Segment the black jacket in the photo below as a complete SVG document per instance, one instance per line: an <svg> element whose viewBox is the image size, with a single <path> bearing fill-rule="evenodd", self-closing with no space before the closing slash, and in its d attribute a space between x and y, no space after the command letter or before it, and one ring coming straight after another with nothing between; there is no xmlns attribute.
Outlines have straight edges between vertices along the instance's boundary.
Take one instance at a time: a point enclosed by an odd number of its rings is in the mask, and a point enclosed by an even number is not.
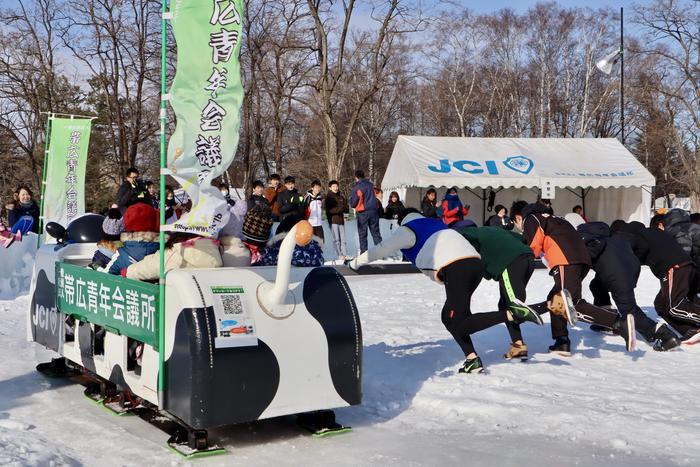
<svg viewBox="0 0 700 467"><path fill-rule="evenodd" d="M292 215L298 215L302 219L306 219L306 207L304 203L304 197L300 195L296 188L292 190L287 190L280 192L277 199L277 203L279 207L280 215L281 219L284 219Z"/></svg>
<svg viewBox="0 0 700 467"><path fill-rule="evenodd" d="M700 225L691 223L689 214L685 211L680 209L672 209L665 214L663 218L663 223L665 231L680 245L685 253L690 256L697 267L700 267Z"/></svg>
<svg viewBox="0 0 700 467"><path fill-rule="evenodd" d="M344 218L343 214L349 212L349 207L347 199L339 192L335 193L329 190L324 201L324 207L328 221L331 224L344 225Z"/></svg>
<svg viewBox="0 0 700 467"><path fill-rule="evenodd" d="M384 218L389 219L398 219L400 215L405 209L405 207L401 201L397 201L396 203L390 202L387 205L384 211Z"/></svg>
<svg viewBox="0 0 700 467"><path fill-rule="evenodd" d="M683 265L692 264L692 260L669 234L655 227L646 227L639 222L621 223L616 222L612 226L613 232L618 232L627 239L635 254L642 264L649 266L654 275L659 279L663 278L672 267Z"/></svg>
<svg viewBox="0 0 700 467"><path fill-rule="evenodd" d="M117 195L117 204L123 216L128 207L138 202L144 202L150 205L150 197L143 184L140 180L134 188L129 181L124 180L119 188Z"/></svg>
<svg viewBox="0 0 700 467"><path fill-rule="evenodd" d="M255 206L258 205L265 207L269 207L269 204L267 200L267 198L263 197L265 196L252 194L248 199L247 202L247 209L250 210Z"/></svg>
<svg viewBox="0 0 700 467"><path fill-rule="evenodd" d="M8 225L11 227L23 217L26 216L32 217L33 221L31 232L38 233L39 225L39 205L32 199L30 205L25 207L23 206L17 201L14 208L8 212Z"/></svg>
<svg viewBox="0 0 700 467"><path fill-rule="evenodd" d="M611 293L620 293L629 292L635 289L641 266L630 245L624 237L619 234L612 234L608 225L603 222L591 222L578 226L578 231L581 235L592 259L593 267L597 276Z"/></svg>
<svg viewBox="0 0 700 467"><path fill-rule="evenodd" d="M424 217L431 218L439 218L437 210L435 203L428 200L423 200L421 206L421 212Z"/></svg>
<svg viewBox="0 0 700 467"><path fill-rule="evenodd" d="M487 221L485 225L487 226L501 228L507 230L512 230L514 227L514 223L509 216L505 216L502 218L497 215L492 215Z"/></svg>

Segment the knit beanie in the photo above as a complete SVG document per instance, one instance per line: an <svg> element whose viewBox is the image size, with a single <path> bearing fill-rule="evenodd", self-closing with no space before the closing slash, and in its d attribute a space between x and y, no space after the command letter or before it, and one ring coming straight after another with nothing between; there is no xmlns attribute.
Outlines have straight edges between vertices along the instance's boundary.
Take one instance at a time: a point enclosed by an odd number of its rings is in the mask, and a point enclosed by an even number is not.
<svg viewBox="0 0 700 467"><path fill-rule="evenodd" d="M117 208L111 208L108 212L102 224L103 236L104 239L110 241L116 241L120 239L120 235L125 230L124 222L122 218L120 210Z"/></svg>
<svg viewBox="0 0 700 467"><path fill-rule="evenodd" d="M142 203L137 203L128 207L124 215L124 219L125 232L159 232L159 222L157 212L153 207L148 204Z"/></svg>
<svg viewBox="0 0 700 467"><path fill-rule="evenodd" d="M244 219L242 232L245 239L253 242L264 243L268 240L273 223L272 216L272 212L269 206L259 205L255 205L247 212Z"/></svg>

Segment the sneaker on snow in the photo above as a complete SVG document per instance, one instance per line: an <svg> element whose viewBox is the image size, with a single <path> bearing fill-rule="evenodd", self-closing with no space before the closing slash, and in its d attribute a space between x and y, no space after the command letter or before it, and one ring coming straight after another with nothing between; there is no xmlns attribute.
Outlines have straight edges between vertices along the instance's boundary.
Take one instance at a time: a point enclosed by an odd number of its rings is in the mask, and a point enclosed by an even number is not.
<svg viewBox="0 0 700 467"><path fill-rule="evenodd" d="M469 359L465 360L463 366L459 368L458 372L463 374L478 373L483 373L484 369L483 364L478 356L473 359L469 360Z"/></svg>
<svg viewBox="0 0 700 467"><path fill-rule="evenodd" d="M518 299L513 299L508 307L513 323L520 324L528 321L540 325L544 324L539 314L530 307Z"/></svg>
<svg viewBox="0 0 700 467"><path fill-rule="evenodd" d="M565 318L570 326L573 326L577 323L578 317L573 300L569 292L565 288L559 293L554 295L548 304L548 308L551 313Z"/></svg>
<svg viewBox="0 0 700 467"><path fill-rule="evenodd" d="M504 359L510 360L515 358L519 358L524 361L528 359L528 349L526 344L521 342L521 343L512 342L508 350L504 355Z"/></svg>
<svg viewBox="0 0 700 467"><path fill-rule="evenodd" d="M700 343L700 328L695 328L687 331L681 338L681 342L685 345L694 345Z"/></svg>
<svg viewBox="0 0 700 467"><path fill-rule="evenodd" d="M668 351L678 347L681 345L680 342L674 332L665 324L660 324L657 328L654 336L655 340L652 348L656 351Z"/></svg>
<svg viewBox="0 0 700 467"><path fill-rule="evenodd" d="M613 326L613 332L620 335L625 340L627 352L633 352L636 348L636 333L634 316L630 313L625 316L627 317L618 316L618 317Z"/></svg>
<svg viewBox="0 0 700 467"><path fill-rule="evenodd" d="M570 341L568 337L564 336L565 337L560 337L556 338L554 344L549 347L549 352L557 354L563 356L571 356L571 346Z"/></svg>

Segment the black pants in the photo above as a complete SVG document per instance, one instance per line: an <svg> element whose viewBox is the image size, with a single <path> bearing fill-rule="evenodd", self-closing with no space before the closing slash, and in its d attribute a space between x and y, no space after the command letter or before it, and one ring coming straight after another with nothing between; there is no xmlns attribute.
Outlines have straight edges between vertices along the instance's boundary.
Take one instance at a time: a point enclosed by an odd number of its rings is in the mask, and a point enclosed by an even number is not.
<svg viewBox="0 0 700 467"><path fill-rule="evenodd" d="M551 269L550 274L554 280L554 285L548 296L548 300L565 288L571 294L579 320L596 324L611 329L617 318L617 313L613 311L598 307L587 302L581 298L582 289L581 284L588 271L588 266L581 264L568 265L558 266ZM564 317L557 315L551 315L551 325L552 337L555 338L568 336L567 322Z"/></svg>
<svg viewBox="0 0 700 467"><path fill-rule="evenodd" d="M682 335L691 329L700 328L700 306L693 301L694 296L690 296L695 290L696 278L695 267L691 264L671 268L664 276L661 281L661 289L654 302L657 313Z"/></svg>
<svg viewBox="0 0 700 467"><path fill-rule="evenodd" d="M379 225L379 216L377 210L370 210L357 213L357 223L360 248L361 254L368 250L367 235L367 229L369 228L371 234L375 245L377 245L382 242Z"/></svg>
<svg viewBox="0 0 700 467"><path fill-rule="evenodd" d="M526 287L534 271L534 258L530 255L521 255L510 263L498 279L499 283L500 297L498 304L498 310L505 312L508 308L511 302L511 297L516 298L523 302L526 300ZM522 340L522 335L519 324L507 321L506 324L512 342Z"/></svg>
<svg viewBox="0 0 700 467"><path fill-rule="evenodd" d="M610 292L605 283L596 275L589 285L590 289L594 297L594 305L599 306L611 306L610 293L616 305L619 313L624 316L630 313L634 316L635 320L636 331L646 339L649 343L655 340L657 321L650 318L637 306L634 290L630 290Z"/></svg>
<svg viewBox="0 0 700 467"><path fill-rule="evenodd" d="M313 233L313 235L318 237L323 241L325 241L324 235L324 231L323 226L314 226L312 227Z"/></svg>
<svg viewBox="0 0 700 467"><path fill-rule="evenodd" d="M466 356L476 351L469 335L507 321L506 312L500 311L472 314L470 308L471 297L481 281L483 272L481 261L476 258L469 258L456 261L443 268L440 272L440 277L444 282L446 293L446 300L442 312L442 322L457 342Z"/></svg>

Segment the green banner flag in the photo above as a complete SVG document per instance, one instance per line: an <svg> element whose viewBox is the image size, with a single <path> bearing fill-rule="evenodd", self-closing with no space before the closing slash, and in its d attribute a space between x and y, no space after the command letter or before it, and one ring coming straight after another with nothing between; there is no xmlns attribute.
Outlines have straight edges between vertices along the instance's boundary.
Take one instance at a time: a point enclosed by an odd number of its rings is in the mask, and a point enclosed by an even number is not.
<svg viewBox="0 0 700 467"><path fill-rule="evenodd" d="M179 0L171 3L172 26L177 45L177 70L170 93L170 100L177 119L176 129L170 139L168 149L168 169L188 194L193 204L192 210L172 226L171 230L215 236L226 223L230 215L227 203L217 187L210 185L213 179L223 174L234 159L239 139L240 109L243 98L239 58L241 43L243 0Z"/></svg>
<svg viewBox="0 0 700 467"><path fill-rule="evenodd" d="M43 207L43 225L49 222L56 222L66 227L75 218L85 212L85 202L84 189L87 158L91 127L91 119L65 118L50 117L51 128L49 148L47 154L47 163Z"/></svg>

